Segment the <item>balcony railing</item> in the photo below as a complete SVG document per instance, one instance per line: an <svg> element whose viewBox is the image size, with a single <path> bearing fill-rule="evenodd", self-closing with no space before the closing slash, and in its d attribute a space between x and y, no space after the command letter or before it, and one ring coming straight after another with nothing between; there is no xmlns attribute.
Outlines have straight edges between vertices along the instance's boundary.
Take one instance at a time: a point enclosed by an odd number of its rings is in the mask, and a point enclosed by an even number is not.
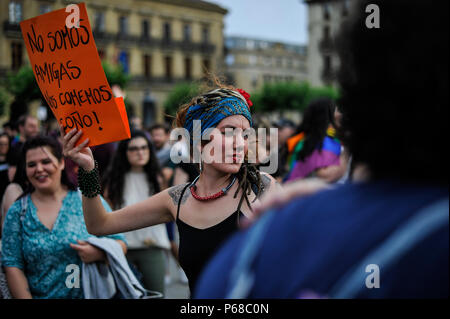
<svg viewBox="0 0 450 319"><path fill-rule="evenodd" d="M163 76L154 77L156 76L145 76L141 75L139 76L133 76L131 79L131 83L136 85L159 84L169 84L171 85L176 83L180 83L186 80L182 78L167 77Z"/></svg>
<svg viewBox="0 0 450 319"><path fill-rule="evenodd" d="M22 38L22 34L21 32L20 25L17 23L11 23L11 22L7 20L3 22L3 30L6 37L11 38Z"/></svg>
<svg viewBox="0 0 450 319"><path fill-rule="evenodd" d="M194 52L199 52L205 54L211 54L215 52L216 48L215 44L205 43L199 43L183 40L179 41L165 38L159 39L152 37L137 36L125 34L114 34L105 32L101 32L94 30L93 33L95 41L99 43L105 44L117 42L123 44L131 45L135 44L141 47L152 47L169 50L178 50Z"/></svg>

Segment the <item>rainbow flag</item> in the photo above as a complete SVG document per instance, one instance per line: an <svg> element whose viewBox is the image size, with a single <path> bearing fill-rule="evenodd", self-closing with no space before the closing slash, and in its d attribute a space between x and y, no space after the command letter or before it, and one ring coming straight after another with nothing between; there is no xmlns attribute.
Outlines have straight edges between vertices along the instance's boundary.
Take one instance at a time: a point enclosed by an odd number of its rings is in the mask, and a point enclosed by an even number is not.
<svg viewBox="0 0 450 319"><path fill-rule="evenodd" d="M291 181L293 180L307 177L317 169L324 167L335 165L340 165L341 143L335 136L336 133L334 128L329 127L321 149L317 149L303 161L297 161L298 154L303 147L305 136L303 132L288 139L287 144L289 153L288 160L289 170L290 172L287 177L286 181Z"/></svg>

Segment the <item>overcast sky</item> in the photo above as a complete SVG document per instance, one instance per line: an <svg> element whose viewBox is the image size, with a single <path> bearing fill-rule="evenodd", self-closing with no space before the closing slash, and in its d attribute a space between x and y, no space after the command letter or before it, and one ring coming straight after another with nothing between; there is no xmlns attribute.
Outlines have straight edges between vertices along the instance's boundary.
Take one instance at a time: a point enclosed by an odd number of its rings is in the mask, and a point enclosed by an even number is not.
<svg viewBox="0 0 450 319"><path fill-rule="evenodd" d="M252 37L260 39L271 40L296 44L307 44L307 7L302 0L204 0L219 5L230 11L225 17L225 36L239 36Z"/></svg>

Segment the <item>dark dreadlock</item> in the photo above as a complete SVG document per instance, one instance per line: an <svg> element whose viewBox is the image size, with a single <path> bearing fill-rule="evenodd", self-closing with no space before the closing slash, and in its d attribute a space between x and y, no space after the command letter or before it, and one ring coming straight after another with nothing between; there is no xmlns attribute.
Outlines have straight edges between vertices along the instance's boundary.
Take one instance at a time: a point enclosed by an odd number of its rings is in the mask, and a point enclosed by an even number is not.
<svg viewBox="0 0 450 319"><path fill-rule="evenodd" d="M239 181L239 185L234 195L235 199L242 188L242 194L237 209L239 212L244 199L251 210L251 205L248 197L251 193L252 189L256 196L252 202L256 201L257 198L260 197L264 190L261 178L260 172L256 166L248 163L243 163L237 175Z"/></svg>

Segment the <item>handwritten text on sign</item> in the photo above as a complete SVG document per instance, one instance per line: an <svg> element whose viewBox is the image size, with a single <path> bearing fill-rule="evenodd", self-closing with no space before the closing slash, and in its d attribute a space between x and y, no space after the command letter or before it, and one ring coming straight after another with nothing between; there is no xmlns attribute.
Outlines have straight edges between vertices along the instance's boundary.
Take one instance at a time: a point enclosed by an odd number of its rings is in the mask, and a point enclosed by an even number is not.
<svg viewBox="0 0 450 319"><path fill-rule="evenodd" d="M90 137L90 146L92 146L131 137L124 105L122 98L115 98L107 81L99 59L84 3L78 4L79 12L79 21L69 19L71 14L64 9L58 10L21 22L22 33L36 80L44 97L61 125L65 130L73 128L83 129L85 137ZM67 20L72 21L72 27L67 27Z"/></svg>

